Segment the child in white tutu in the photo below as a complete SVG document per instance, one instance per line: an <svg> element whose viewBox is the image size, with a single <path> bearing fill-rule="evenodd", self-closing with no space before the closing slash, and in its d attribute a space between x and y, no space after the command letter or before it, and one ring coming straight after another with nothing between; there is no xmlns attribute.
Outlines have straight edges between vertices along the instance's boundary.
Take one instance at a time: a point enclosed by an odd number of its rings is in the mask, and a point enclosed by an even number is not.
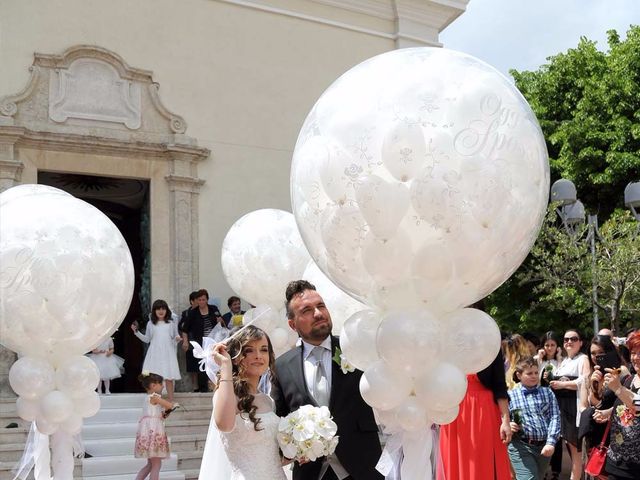
<svg viewBox="0 0 640 480"><path fill-rule="evenodd" d="M104 393L108 395L111 394L110 389L110 380L121 377L121 373L124 363L124 359L119 356L114 354L114 343L112 338L108 337L88 355L95 363L100 373L100 381L97 388L98 393L101 393L102 385L104 388Z"/></svg>

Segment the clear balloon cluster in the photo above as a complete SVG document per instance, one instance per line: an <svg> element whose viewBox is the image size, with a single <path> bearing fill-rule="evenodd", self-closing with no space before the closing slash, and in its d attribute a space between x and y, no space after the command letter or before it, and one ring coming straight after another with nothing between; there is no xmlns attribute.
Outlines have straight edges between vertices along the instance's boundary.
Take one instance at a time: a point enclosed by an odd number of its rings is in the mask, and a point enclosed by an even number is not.
<svg viewBox="0 0 640 480"><path fill-rule="evenodd" d="M52 360L74 354L82 354L98 345L104 337L113 332L127 312L133 291L133 265L126 242L115 225L98 209L58 189L41 185L21 185L0 193L0 208L2 212L0 224L0 291L3 299L0 313L1 341L4 346L23 355L33 355Z"/></svg>
<svg viewBox="0 0 640 480"><path fill-rule="evenodd" d="M10 384L19 397L17 404L18 413L24 420L35 420L41 433L50 433L59 427L70 432L79 431L83 417L94 415L99 407L99 399L94 391L100 378L93 361L81 355L93 349L108 335L114 332L126 314L133 292L134 277L133 264L126 242L115 225L98 209L58 189L41 185L21 185L0 193L0 343L22 356L10 369Z"/></svg>
<svg viewBox="0 0 640 480"><path fill-rule="evenodd" d="M72 435L79 433L82 427L83 418L90 417L96 414L100 407L100 399L95 389L99 381L99 372L92 360L85 356L69 356L56 367L43 358L26 356L18 359L12 366L9 373L10 384L15 393L19 396L16 403L18 417L28 421L35 421L37 429L45 435L49 435L60 429Z"/></svg>
<svg viewBox="0 0 640 480"><path fill-rule="evenodd" d="M259 316L256 325L267 332L277 355L283 353L293 346L297 340L297 334L287 326L284 304L286 286L291 281L303 278L314 284L322 295L332 315L335 332L339 331L345 319L365 306L339 289L322 273L311 259L300 235L293 215L285 211L273 209L263 209L251 212L240 218L230 229L223 242L221 261L225 277L230 286L237 294L257 307L246 312L244 316L244 324Z"/></svg>
<svg viewBox="0 0 640 480"><path fill-rule="evenodd" d="M437 313L446 313L479 301L506 280L525 258L534 241L543 218L549 189L547 154L544 139L533 112L517 89L493 68L466 54L437 48L415 48L385 53L361 63L336 80L321 96L304 122L294 152L291 173L292 208L307 249L320 268L341 288L368 305L388 309L419 305Z"/></svg>
<svg viewBox="0 0 640 480"><path fill-rule="evenodd" d="M309 255L298 232L295 221L291 213L275 209L262 209L248 213L235 222L228 232L223 242L221 260L224 275L230 287L241 297L257 307L245 313L244 320L245 324L260 314L260 319L256 321L256 325L266 331L269 335L276 354L282 353L296 343L297 335L286 325L284 307L284 294L288 282L301 277L310 259Z"/></svg>
<svg viewBox="0 0 640 480"><path fill-rule="evenodd" d="M535 116L518 90L495 69L468 55L435 47L396 50L371 58L345 73L324 92L309 114L298 136L291 169L292 208L302 237L315 263L336 285L371 308L352 315L344 326L340 344L349 362L364 371L360 386L364 399L376 409L382 424L405 430L421 429L431 421L443 424L453 420L466 390L466 374L476 372L489 365L499 351L500 337L496 323L485 313L466 307L488 295L515 271L533 245L544 216L549 188L549 171L545 142Z"/></svg>
<svg viewBox="0 0 640 480"><path fill-rule="evenodd" d="M432 423L447 424L457 417L459 404L465 395L467 385L466 374L478 372L488 366L497 355L500 344L500 332L494 320L487 314L477 309L465 308L438 318L424 309L394 310L383 313L373 310L366 310L355 313L345 322L340 338L342 350L350 363L364 372L360 384L360 390L365 401L375 409L380 423L390 430L400 428L407 431L420 430Z"/></svg>

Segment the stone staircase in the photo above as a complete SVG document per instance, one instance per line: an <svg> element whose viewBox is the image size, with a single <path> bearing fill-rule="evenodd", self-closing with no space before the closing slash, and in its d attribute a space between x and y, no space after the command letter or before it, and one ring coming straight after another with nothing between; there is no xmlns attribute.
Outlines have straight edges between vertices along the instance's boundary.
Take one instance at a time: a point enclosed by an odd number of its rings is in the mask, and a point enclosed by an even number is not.
<svg viewBox="0 0 640 480"><path fill-rule="evenodd" d="M133 458L133 450L138 419L141 415L143 399L143 394L115 394L101 397L101 410L93 417L85 420L82 434L86 452L92 455L92 458L75 459L74 480L132 480L146 460ZM186 393L177 393L174 399L186 408L174 411L166 421L166 429L171 443L171 458L163 460L160 478L164 480L192 480L197 479L212 409L212 394ZM15 399L5 398L0 400L0 480L12 480L13 476L11 470L21 457L30 426L15 415ZM3 428L11 422L19 423L19 428Z"/></svg>

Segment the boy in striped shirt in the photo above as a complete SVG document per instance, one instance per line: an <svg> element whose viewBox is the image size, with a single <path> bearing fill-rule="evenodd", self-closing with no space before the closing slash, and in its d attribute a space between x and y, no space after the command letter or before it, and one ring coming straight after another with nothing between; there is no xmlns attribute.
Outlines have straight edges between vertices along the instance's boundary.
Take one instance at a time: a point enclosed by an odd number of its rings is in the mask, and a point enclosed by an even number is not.
<svg viewBox="0 0 640 480"><path fill-rule="evenodd" d="M511 429L514 434L508 448L509 456L516 475L516 480L539 480L543 478L553 452L560 433L560 412L554 393L548 388L539 386L539 371L537 363L532 357L525 357L517 363L515 372L520 383L508 392L509 396L509 407L512 419Z"/></svg>

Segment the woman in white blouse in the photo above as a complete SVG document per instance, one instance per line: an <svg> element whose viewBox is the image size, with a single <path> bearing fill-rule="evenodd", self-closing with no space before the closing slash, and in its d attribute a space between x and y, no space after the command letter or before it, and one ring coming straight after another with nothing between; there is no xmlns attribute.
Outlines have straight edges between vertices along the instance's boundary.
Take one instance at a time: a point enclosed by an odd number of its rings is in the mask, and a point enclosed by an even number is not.
<svg viewBox="0 0 640 480"><path fill-rule="evenodd" d="M582 473L582 461L578 439L577 413L578 395L581 383L587 379L591 373L588 358L582 351L583 342L581 334L575 329L565 331L563 345L566 355L558 367L550 384L556 396L561 412L561 436L568 445L572 462L571 480L580 480Z"/></svg>

